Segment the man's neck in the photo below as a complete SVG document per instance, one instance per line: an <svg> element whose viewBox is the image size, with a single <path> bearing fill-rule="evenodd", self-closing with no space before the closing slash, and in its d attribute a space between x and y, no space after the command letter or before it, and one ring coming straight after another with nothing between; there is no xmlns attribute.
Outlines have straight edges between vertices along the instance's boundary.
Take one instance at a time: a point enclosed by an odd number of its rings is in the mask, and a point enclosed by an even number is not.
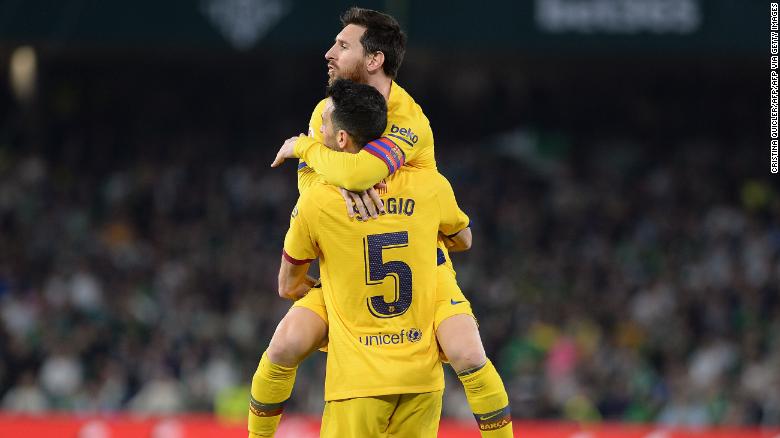
<svg viewBox="0 0 780 438"><path fill-rule="evenodd" d="M377 74L369 76L367 84L372 86L378 90L383 96L388 101L392 84L392 79L387 76L383 74Z"/></svg>

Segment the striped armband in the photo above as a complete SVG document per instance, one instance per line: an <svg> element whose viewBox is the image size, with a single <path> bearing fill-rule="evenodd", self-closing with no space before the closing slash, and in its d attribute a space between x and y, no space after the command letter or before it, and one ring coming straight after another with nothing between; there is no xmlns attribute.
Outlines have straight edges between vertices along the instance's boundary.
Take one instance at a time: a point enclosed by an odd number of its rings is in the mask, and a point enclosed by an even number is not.
<svg viewBox="0 0 780 438"><path fill-rule="evenodd" d="M386 137L383 137L372 141L365 145L363 149L367 152L382 160L387 166L390 174L392 174L405 163L405 155L402 149L396 145L393 141Z"/></svg>

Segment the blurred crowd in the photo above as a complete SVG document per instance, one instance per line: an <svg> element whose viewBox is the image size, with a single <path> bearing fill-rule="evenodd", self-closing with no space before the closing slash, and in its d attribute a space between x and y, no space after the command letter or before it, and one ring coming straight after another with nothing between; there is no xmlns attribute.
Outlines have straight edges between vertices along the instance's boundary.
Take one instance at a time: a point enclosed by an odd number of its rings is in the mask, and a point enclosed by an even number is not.
<svg viewBox="0 0 780 438"><path fill-rule="evenodd" d="M487 155L466 147L448 150L459 165L442 168L453 180L461 204L472 215L476 242L471 252L454 258L460 284L474 304L485 343L506 381L515 415L521 418L619 419L691 424L728 423L780 423L780 230L764 213L778 194L756 180L733 186L734 203L712 188L723 175L701 165L660 166L630 180L605 177L584 181L563 173L554 178L528 176L529 170L499 154ZM100 411L124 409L157 412L211 409L221 391L249 382L253 366L288 305L274 293L282 237L295 196L293 169L271 170L240 163L140 165L96 177L59 167L38 156L4 155L0 175L1 256L0 261L0 391L3 409ZM316 409L321 395L321 359L306 364L298 379L298 409ZM456 414L465 410L456 380L450 379L447 409Z"/></svg>
<svg viewBox="0 0 780 438"><path fill-rule="evenodd" d="M440 170L452 181L459 202L473 221L474 247L453 257L460 285L473 304L487 351L505 380L515 418L560 418L582 421L619 420L693 425L716 424L780 424L780 195L754 168L753 155L733 153L751 148L750 141L724 141L720 136L677 136L664 149L616 130L613 137L523 129L480 139L449 137L434 126ZM121 131L100 116L98 108L73 110L67 96L53 95L53 111L78 116L48 117L46 138L37 137L18 120L0 136L0 405L4 410L36 412L55 410L93 412L124 410L153 413L212 410L235 393L244 403L255 364L289 305L275 293L282 241L297 194L293 164L274 170L267 166L284 137L264 142L267 147L229 148L231 126L166 126L166 107L146 108L158 116L151 126L119 113ZM289 411L318 414L322 406L323 353L301 365ZM449 370L444 415L470 417L460 385ZM646 119L653 108L644 104L640 111ZM77 119L84 112L98 121Z"/></svg>

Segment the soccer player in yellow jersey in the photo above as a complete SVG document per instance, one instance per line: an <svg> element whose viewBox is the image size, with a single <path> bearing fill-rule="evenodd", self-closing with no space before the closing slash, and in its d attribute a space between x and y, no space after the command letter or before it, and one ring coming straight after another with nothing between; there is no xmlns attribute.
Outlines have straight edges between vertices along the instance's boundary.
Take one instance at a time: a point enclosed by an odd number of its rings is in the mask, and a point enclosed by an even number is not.
<svg viewBox="0 0 780 438"><path fill-rule="evenodd" d="M354 190L364 190L404 166L435 169L432 132L427 118L408 93L393 81L403 57L405 38L396 21L390 16L365 9L351 8L342 17L343 29L326 55L330 80L346 78L374 86L388 101L388 121L384 138L355 154L344 154L325 148L319 129L325 101L317 105L310 121L309 136L296 137L285 142L273 165L278 166L285 158L302 157L299 167L299 188L302 194L316 181L322 180ZM437 339L441 348L463 384L469 403L484 437L512 437L507 396L498 373L485 355L470 305L458 287L447 249L453 242L444 235L439 250L434 320ZM298 363L321 344L327 335L328 317L321 289L316 288L296 303L280 323L253 377L252 396L256 408L250 416L250 431L260 436L272 436L280 419L284 403L290 396ZM361 195L369 207L377 193L370 191Z"/></svg>
<svg viewBox="0 0 780 438"><path fill-rule="evenodd" d="M436 437L444 382L434 330L434 317L437 276L436 239L439 230L459 241L470 235L468 218L458 207L450 185L436 170L405 168L388 177L384 199L390 212L373 221L357 222L344 215L342 198L337 187L317 182L302 194L294 210L285 242L279 277L279 294L298 299L310 282L306 274L312 259L319 258L323 294L329 319L328 353L325 388L326 405L320 436L344 438L383 437ZM345 80L337 80L330 87L321 125L327 146L356 154L364 143L375 144L386 123L386 107L384 99L374 87Z"/></svg>

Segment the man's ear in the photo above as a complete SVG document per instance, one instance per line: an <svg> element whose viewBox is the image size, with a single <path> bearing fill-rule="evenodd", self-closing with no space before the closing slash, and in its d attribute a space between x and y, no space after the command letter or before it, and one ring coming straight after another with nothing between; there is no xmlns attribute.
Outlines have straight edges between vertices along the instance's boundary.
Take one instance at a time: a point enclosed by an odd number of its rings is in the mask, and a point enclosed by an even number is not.
<svg viewBox="0 0 780 438"><path fill-rule="evenodd" d="M384 52L378 51L367 56L367 61L366 68L370 74L382 68L385 58Z"/></svg>
<svg viewBox="0 0 780 438"><path fill-rule="evenodd" d="M349 146L349 134L344 130L339 130L336 134L336 139L339 149L343 151L344 150Z"/></svg>

